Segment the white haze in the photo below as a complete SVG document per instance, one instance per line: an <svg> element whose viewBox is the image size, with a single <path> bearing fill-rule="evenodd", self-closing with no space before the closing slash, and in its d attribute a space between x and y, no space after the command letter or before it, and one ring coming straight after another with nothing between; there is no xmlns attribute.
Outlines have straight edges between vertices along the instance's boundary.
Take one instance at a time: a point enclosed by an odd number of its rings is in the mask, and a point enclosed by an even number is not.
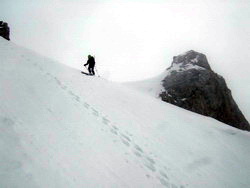
<svg viewBox="0 0 250 188"><path fill-rule="evenodd" d="M129 0L125 1L119 0L102 1L94 0L45 0L41 1L23 0L1 0L0 7L0 19L9 23L11 30L11 41L36 51L41 54L78 69L83 69L83 64L86 60L88 54L92 54L96 57L98 73L108 79L116 81L127 81L140 80L158 75L171 64L172 57L191 49L201 52L207 55L210 64L213 70L225 78L237 101L245 114L250 106L248 100L250 85L249 68L250 34L250 2L242 0L186 1L167 0L163 1L155 0L135 1ZM238 82L245 82L247 87L241 88Z"/></svg>

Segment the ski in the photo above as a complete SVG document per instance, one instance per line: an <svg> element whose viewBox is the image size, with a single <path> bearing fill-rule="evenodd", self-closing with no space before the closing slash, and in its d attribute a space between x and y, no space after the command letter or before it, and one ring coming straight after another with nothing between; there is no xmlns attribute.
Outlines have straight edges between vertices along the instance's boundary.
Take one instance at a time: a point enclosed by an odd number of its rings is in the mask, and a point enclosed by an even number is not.
<svg viewBox="0 0 250 188"><path fill-rule="evenodd" d="M81 71L81 73L89 76L94 76L94 75Z"/></svg>

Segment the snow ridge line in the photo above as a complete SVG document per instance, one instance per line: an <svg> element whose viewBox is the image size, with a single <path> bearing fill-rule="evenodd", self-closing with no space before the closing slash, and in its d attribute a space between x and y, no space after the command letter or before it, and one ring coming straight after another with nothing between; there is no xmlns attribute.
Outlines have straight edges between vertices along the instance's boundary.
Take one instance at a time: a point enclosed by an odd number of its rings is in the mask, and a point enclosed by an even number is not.
<svg viewBox="0 0 250 188"><path fill-rule="evenodd" d="M132 138L131 139L132 134L128 133L129 132L126 133L118 128L115 123L110 120L105 114L101 113L85 101L82 101L81 98L72 91L63 83L55 76L48 72L41 66L36 63L33 63L34 66L38 68L38 70L46 76L51 78L55 81L57 85L71 96L73 100L77 102L82 104L84 108L90 111L92 115L93 115L97 118L102 121L102 122L110 132L113 135L119 138L120 142L121 143L127 147L133 155L139 159L140 165L143 169L143 166L148 170L149 174L145 174L147 178L153 177L158 179L161 184L165 187L178 188L183 188L186 186L182 185L177 185L173 183L170 182L169 176L165 171L169 169L163 165L157 163L153 157L150 157L139 145L134 142ZM26 60L29 61L29 59Z"/></svg>

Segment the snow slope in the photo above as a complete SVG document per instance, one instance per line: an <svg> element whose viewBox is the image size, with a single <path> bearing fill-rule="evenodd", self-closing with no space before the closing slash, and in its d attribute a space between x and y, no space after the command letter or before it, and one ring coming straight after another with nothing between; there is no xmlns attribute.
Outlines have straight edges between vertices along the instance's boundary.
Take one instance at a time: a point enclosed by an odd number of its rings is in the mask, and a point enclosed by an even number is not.
<svg viewBox="0 0 250 188"><path fill-rule="evenodd" d="M163 79L165 78L168 71L165 71L159 75L155 77L140 81L125 82L122 84L128 87L136 90L145 94L147 94L153 97L158 98L160 93L164 90L165 90L161 84Z"/></svg>
<svg viewBox="0 0 250 188"><path fill-rule="evenodd" d="M250 158L250 134L233 128L210 118L199 115L160 101L150 96L116 83L109 82L101 78L85 76L78 71L52 61L0 38L1 73L0 78L0 187L84 187L88 188L97 187L130 187L134 188L161 187L240 187L244 188L250 186Z"/></svg>

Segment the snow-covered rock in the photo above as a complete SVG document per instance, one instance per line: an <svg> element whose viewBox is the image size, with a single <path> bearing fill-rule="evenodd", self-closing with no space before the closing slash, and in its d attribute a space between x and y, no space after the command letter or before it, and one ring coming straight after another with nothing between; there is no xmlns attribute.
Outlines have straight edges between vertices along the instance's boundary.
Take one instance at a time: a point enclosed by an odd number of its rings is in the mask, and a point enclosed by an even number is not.
<svg viewBox="0 0 250 188"><path fill-rule="evenodd" d="M237 128L244 130L250 130L250 126L248 122L238 107L233 98L230 90L229 90L223 77L213 72L208 63L207 59L205 55L194 51L188 51L187 53L174 57L171 67L167 69L167 73L165 78L163 80L163 86L165 90L159 94L162 100L167 102L203 115L209 116Z"/></svg>
<svg viewBox="0 0 250 188"><path fill-rule="evenodd" d="M106 188L113 187L120 188L129 187L134 188L171 187L186 188L190 187L229 188L245 188L249 186L250 162L249 133L230 127L211 118L187 111L116 83L109 82L101 78L84 76L79 71L52 61L0 38L0 147L0 187L41 188L69 187Z"/></svg>
<svg viewBox="0 0 250 188"><path fill-rule="evenodd" d="M0 36L6 39L6 40L10 40L10 30L8 24L8 23L1 21L0 22Z"/></svg>

